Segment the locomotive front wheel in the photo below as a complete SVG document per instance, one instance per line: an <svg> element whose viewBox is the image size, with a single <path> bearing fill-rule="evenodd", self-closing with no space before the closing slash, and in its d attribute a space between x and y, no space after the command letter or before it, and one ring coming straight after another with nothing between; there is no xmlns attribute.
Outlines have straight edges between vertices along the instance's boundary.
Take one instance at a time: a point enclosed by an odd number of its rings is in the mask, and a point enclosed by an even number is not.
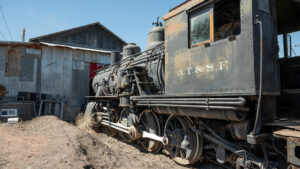
<svg viewBox="0 0 300 169"><path fill-rule="evenodd" d="M159 121L157 117L153 111L148 109L142 112L139 117L139 123L142 130L142 131L146 131L150 133L155 134L159 136L161 135L161 130ZM141 138L140 141L140 143L144 149L150 152L155 152L159 150L161 145L160 142L145 138Z"/></svg>
<svg viewBox="0 0 300 169"><path fill-rule="evenodd" d="M118 131L115 129L111 128L107 126L102 126L102 131L109 136L114 137L118 135ZM110 115L110 121L114 123L117 123L117 112L113 109L109 111Z"/></svg>
<svg viewBox="0 0 300 169"><path fill-rule="evenodd" d="M131 112L129 108L124 108L121 113L120 116L120 118L118 122L119 123L124 126L129 128L133 126L134 126L134 123L135 125L137 119L136 118ZM123 140L124 141L128 143L129 143L133 142L132 138L128 134L121 132L119 132L119 135Z"/></svg>
<svg viewBox="0 0 300 169"><path fill-rule="evenodd" d="M199 160L202 153L202 144L203 140L195 133L190 129L188 124L189 122L182 118L174 115L171 115L167 120L164 129L164 136L166 136L169 140L169 144L165 146L165 148L173 159L176 162L181 165L190 165L194 164Z"/></svg>

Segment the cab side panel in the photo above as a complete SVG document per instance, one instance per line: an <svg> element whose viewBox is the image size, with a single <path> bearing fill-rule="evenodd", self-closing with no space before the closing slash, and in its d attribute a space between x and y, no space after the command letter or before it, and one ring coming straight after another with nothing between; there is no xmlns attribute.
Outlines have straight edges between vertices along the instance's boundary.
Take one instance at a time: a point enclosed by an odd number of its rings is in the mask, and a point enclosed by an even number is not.
<svg viewBox="0 0 300 169"><path fill-rule="evenodd" d="M184 94L191 95L195 94L200 95L255 95L257 92L255 73L255 64L253 41L253 28L252 1L241 1L241 33L232 39L228 38L209 43L209 45L202 44L198 46L192 47L189 46L189 32L188 13L185 8L179 13L171 17L166 20L165 42L166 46L166 55L165 59L166 67L166 94Z"/></svg>

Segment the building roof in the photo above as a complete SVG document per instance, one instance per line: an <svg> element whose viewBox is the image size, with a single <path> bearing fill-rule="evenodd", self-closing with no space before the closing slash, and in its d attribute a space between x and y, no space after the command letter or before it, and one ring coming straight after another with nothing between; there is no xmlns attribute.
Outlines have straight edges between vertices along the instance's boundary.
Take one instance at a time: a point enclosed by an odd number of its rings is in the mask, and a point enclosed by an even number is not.
<svg viewBox="0 0 300 169"><path fill-rule="evenodd" d="M38 43L27 42L13 41L0 41L0 45L2 46L13 45L35 45Z"/></svg>
<svg viewBox="0 0 300 169"><path fill-rule="evenodd" d="M127 43L111 31L99 22L94 22L96 23L93 23L86 25L74 28L61 31L45 35L36 37L29 39L30 42L36 42L43 38L47 38L48 37L57 35L69 32L72 32L84 29L90 27L94 26L98 26L109 34L113 37L118 40L124 44L128 44Z"/></svg>
<svg viewBox="0 0 300 169"><path fill-rule="evenodd" d="M9 41L0 41L0 46L22 46L31 47L39 49L42 47L40 46L46 46L62 48L67 48L75 50L79 50L86 51L95 52L110 55L111 53L111 51L105 50L92 49L90 48L77 47L65 45L51 43L41 42L35 43L31 42L27 42Z"/></svg>
<svg viewBox="0 0 300 169"><path fill-rule="evenodd" d="M0 41L0 46L21 46L34 47L36 48L40 47L39 43L24 42L16 41Z"/></svg>
<svg viewBox="0 0 300 169"><path fill-rule="evenodd" d="M91 49L89 48L77 47L66 45L57 44L42 42L39 43L42 45L53 47L70 48L68 49L80 50L94 52L96 52L110 55L112 53L111 51L103 50Z"/></svg>

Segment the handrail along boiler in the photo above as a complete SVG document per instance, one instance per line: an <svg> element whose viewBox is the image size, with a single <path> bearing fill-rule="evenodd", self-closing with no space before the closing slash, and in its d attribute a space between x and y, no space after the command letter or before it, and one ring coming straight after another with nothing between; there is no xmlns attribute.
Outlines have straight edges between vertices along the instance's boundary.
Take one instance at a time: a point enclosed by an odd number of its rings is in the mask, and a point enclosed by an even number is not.
<svg viewBox="0 0 300 169"><path fill-rule="evenodd" d="M105 132L113 136L119 135L125 142L134 142L140 145L149 152L157 152L162 150L181 165L191 165L204 160L214 161L223 167L250 168L296 168L300 166L300 119L300 108L297 103L300 99L299 95L300 83L300 57L289 58L288 33L300 31L300 5L299 0L189 0L172 9L168 14L164 16L165 26L158 20L148 34L149 44L144 52L135 44L129 44L123 48L123 53L113 52L111 65L99 71L92 84L96 96L88 96L89 100L84 117L92 121L92 127L99 127ZM283 36L284 44L284 58L279 58L279 50L278 35Z"/></svg>

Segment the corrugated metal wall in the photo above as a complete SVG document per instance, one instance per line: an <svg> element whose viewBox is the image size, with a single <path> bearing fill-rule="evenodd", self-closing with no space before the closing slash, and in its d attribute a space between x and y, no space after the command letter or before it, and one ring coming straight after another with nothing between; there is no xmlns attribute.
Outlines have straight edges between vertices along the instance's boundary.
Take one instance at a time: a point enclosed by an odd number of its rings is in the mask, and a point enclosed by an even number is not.
<svg viewBox="0 0 300 169"><path fill-rule="evenodd" d="M70 98L71 89L70 87L72 83L72 54L73 54L72 50L61 48L59 48L43 46L42 49L41 73L41 93L53 95L53 96L57 95L67 99L68 101Z"/></svg>
<svg viewBox="0 0 300 169"><path fill-rule="evenodd" d="M0 46L0 84L6 87L8 92L7 97L15 97L19 94L17 93L23 91L26 92L36 92L37 78L37 64L40 57L40 50L24 46Z"/></svg>
<svg viewBox="0 0 300 169"><path fill-rule="evenodd" d="M89 73L90 67L89 63L93 63L110 64L110 58L109 54L103 54L96 52L80 50L76 50L68 48L44 46L42 46L41 76L41 92L47 94L61 98L66 101L64 113L64 120L73 120L76 116L79 111L81 106L85 103L85 96L88 96L89 92Z"/></svg>
<svg viewBox="0 0 300 169"><path fill-rule="evenodd" d="M85 102L85 98L89 93L89 85L90 63L109 64L110 62L110 56L109 52L103 53L93 51L74 49L66 47L61 47L42 45L41 49L37 49L23 45L10 45L8 46L0 46L0 84L6 87L8 92L8 97L17 97L19 92L31 92L51 95L54 98L65 101L64 114L64 120L73 120L79 112L80 108Z"/></svg>

